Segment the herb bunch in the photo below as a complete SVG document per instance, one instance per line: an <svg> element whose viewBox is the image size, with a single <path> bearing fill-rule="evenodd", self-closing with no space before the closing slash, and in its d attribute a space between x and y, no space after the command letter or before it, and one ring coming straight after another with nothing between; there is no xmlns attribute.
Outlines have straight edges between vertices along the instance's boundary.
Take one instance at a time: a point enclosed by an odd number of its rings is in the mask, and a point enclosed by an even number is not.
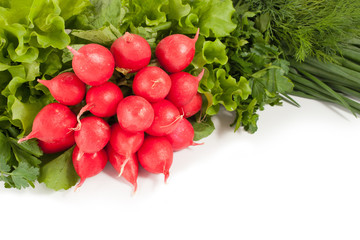
<svg viewBox="0 0 360 240"><path fill-rule="evenodd" d="M333 60L332 57L338 50L342 44L350 39L360 36L360 1L354 0L345 0L341 1L335 0L296 0L292 1L282 0L245 0L245 2L250 5L252 10L261 12L261 14L266 15L270 18L269 32L272 42L281 48L286 57L295 58L296 61L303 61L308 57L313 57L324 60Z"/></svg>

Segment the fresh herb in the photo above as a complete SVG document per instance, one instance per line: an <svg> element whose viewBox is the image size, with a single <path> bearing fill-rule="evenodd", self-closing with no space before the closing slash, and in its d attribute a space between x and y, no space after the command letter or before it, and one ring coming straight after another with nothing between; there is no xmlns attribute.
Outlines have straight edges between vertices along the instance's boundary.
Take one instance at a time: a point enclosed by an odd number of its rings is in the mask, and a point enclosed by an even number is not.
<svg viewBox="0 0 360 240"><path fill-rule="evenodd" d="M294 58L298 61L303 61L308 57L313 57L325 60L332 60L331 56L335 54L342 43L359 35L360 31L359 27L360 23L360 2L356 0L344 0L340 1L336 0L295 0L291 1L281 0L245 0L252 10L261 12L261 16L270 19L269 30L269 35L273 43L277 45L284 52L286 57Z"/></svg>
<svg viewBox="0 0 360 240"><path fill-rule="evenodd" d="M333 103L347 109L356 116L360 114L360 48L355 45L349 44L341 50L338 54L333 56L336 62L323 62L317 59L312 58L308 58L303 62L291 62L292 70L288 75L295 85L294 91L290 94L294 95Z"/></svg>

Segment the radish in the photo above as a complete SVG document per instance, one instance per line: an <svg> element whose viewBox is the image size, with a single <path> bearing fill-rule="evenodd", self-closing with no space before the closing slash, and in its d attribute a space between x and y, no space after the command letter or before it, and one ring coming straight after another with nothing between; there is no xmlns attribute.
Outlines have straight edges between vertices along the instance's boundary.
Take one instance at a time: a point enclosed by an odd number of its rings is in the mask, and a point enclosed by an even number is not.
<svg viewBox="0 0 360 240"><path fill-rule="evenodd" d="M194 134L194 130L191 124L187 119L183 118L184 119L181 119L176 129L166 136L171 144L173 149L173 151L178 151L186 148L189 146L201 145L193 142Z"/></svg>
<svg viewBox="0 0 360 240"><path fill-rule="evenodd" d="M186 118L188 118L194 115L201 110L202 104L202 97L200 93L196 93L196 95L186 104L178 108L180 113Z"/></svg>
<svg viewBox="0 0 360 240"><path fill-rule="evenodd" d="M102 171L105 167L107 163L108 158L105 150L103 149L97 152L91 153L84 153L80 150L78 146L75 146L74 151L73 149L72 159L74 168L80 178L80 182L76 185L75 190L76 192L77 188L81 187L84 182L87 178L92 177L96 175Z"/></svg>
<svg viewBox="0 0 360 240"><path fill-rule="evenodd" d="M79 78L83 82L91 86L99 85L109 80L113 73L115 66L115 61L113 56L110 51L106 48L100 45L91 43L83 46L77 51L70 46L66 47L71 51L74 56L72 62L72 66L75 73Z"/></svg>
<svg viewBox="0 0 360 240"><path fill-rule="evenodd" d="M173 104L169 101L165 99L160 101L159 101L152 104L152 106L154 110L154 119L152 124L145 132L151 135L156 136L163 136L170 133L172 131L176 128L179 121L182 117L182 115L180 115L179 111L174 104Z"/></svg>
<svg viewBox="0 0 360 240"><path fill-rule="evenodd" d="M123 36L114 41L110 49L110 50L113 55L115 59L116 66L118 71L124 74L135 72L139 71L142 68L148 65L150 61L151 57L151 49L149 43L142 37L138 35L126 32Z"/></svg>
<svg viewBox="0 0 360 240"><path fill-rule="evenodd" d="M58 141L50 143L39 140L38 139L38 144L42 151L46 154L50 154L54 153L61 152L75 145L75 141L74 134L72 131L71 133L67 134L61 139Z"/></svg>
<svg viewBox="0 0 360 240"><path fill-rule="evenodd" d="M166 137L161 137L149 136L145 138L144 142L140 148L137 153L138 159L143 168L149 172L158 174L159 173L163 173L165 177L165 183L169 176L169 170L172 164L173 160L173 152L172 147L169 141Z"/></svg>
<svg viewBox="0 0 360 240"><path fill-rule="evenodd" d="M130 155L134 153L139 149L142 144L144 140L144 132L131 132L127 131L120 127L121 126L117 123L116 123L111 126L111 131L110 144L115 151L120 154L125 156L126 157L130 157Z"/></svg>
<svg viewBox="0 0 360 240"><path fill-rule="evenodd" d="M59 103L70 106L76 105L80 103L83 99L85 95L86 87L84 83L73 73L69 72L65 72L58 75L50 80L38 80L38 82L46 86L49 90L51 94Z"/></svg>
<svg viewBox="0 0 360 240"><path fill-rule="evenodd" d="M20 143L24 141L28 140L32 138L36 138L42 141L49 143L58 141L65 137L66 135L71 133L71 129L76 125L76 115L66 106L62 104L58 103L50 103L40 110L33 121L32 130L27 136L17 141Z"/></svg>
<svg viewBox="0 0 360 240"><path fill-rule="evenodd" d="M137 188L138 166L138 162L136 154L132 154L128 159L124 156L118 153L112 148L110 144L109 143L106 147L109 161L111 164L119 174L119 176L120 176L124 177L127 181L133 185L134 189L134 193L136 192ZM128 161L125 163L126 159Z"/></svg>
<svg viewBox="0 0 360 240"><path fill-rule="evenodd" d="M125 97L118 105L117 110L117 118L120 126L128 131L133 132L145 131L150 127L153 121L154 117L154 111L151 105L147 100L142 97L138 96L132 96Z"/></svg>
<svg viewBox="0 0 360 240"><path fill-rule="evenodd" d="M123 99L123 95L121 89L115 84L111 82L106 82L100 85L91 87L88 91L86 95L86 105L82 108L77 116L78 122L78 126L73 130L80 130L81 126L80 122L80 118L84 112L89 111L94 115L100 117L110 117L116 114L118 103Z"/></svg>
<svg viewBox="0 0 360 240"><path fill-rule="evenodd" d="M169 93L166 98L172 102L175 106L180 107L190 102L192 98L196 95L198 88L199 82L203 76L204 72L204 68L201 73L196 77L195 77L190 74L186 72L180 72L172 74L170 76L172 83Z"/></svg>
<svg viewBox="0 0 360 240"><path fill-rule="evenodd" d="M195 53L195 44L198 38L199 34L199 28L193 40L192 39L182 34L174 34L166 37L161 40L156 47L155 52L157 58L161 66L168 72L173 73L179 72L183 70L190 64L194 57Z"/></svg>
<svg viewBox="0 0 360 240"><path fill-rule="evenodd" d="M81 129L75 132L74 137L75 135L75 142L82 152L87 153L94 153L99 151L104 148L109 141L111 132L110 131L110 126L106 121L101 118L94 116L89 116L81 119Z"/></svg>
<svg viewBox="0 0 360 240"><path fill-rule="evenodd" d="M134 78L132 87L135 94L143 97L150 102L155 102L164 99L170 91L171 84L171 80L169 76L165 71L158 67L154 66L150 66L142 69L136 74Z"/></svg>

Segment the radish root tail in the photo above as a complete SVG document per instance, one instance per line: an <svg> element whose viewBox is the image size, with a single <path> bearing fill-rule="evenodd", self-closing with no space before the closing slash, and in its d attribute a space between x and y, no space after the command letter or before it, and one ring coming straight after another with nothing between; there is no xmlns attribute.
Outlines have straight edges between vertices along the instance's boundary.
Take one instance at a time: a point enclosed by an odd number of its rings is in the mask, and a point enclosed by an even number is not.
<svg viewBox="0 0 360 240"><path fill-rule="evenodd" d="M175 120L168 124L163 126L159 126L162 128L168 127L174 124L176 124L176 122L180 121L184 116L185 115L180 115L176 117Z"/></svg>
<svg viewBox="0 0 360 240"><path fill-rule="evenodd" d="M196 33L193 39L194 43L196 43L198 39L200 31L200 29L198 28Z"/></svg>
<svg viewBox="0 0 360 240"><path fill-rule="evenodd" d="M74 49L70 46L67 46L67 49L75 56L79 56L82 54L80 53Z"/></svg>
<svg viewBox="0 0 360 240"><path fill-rule="evenodd" d="M202 145L205 143L198 143L192 142L191 146L195 146Z"/></svg>
<svg viewBox="0 0 360 240"><path fill-rule="evenodd" d="M79 183L75 186L74 192L76 192L78 188L82 186L85 180L86 179L81 179Z"/></svg>
<svg viewBox="0 0 360 240"><path fill-rule="evenodd" d="M196 78L198 81L199 82L200 82L204 74L205 69L203 68L202 70Z"/></svg>
<svg viewBox="0 0 360 240"><path fill-rule="evenodd" d="M120 177L123 173L126 165L129 161L130 160L130 156L127 156L126 160L125 160L121 166L121 167L118 177Z"/></svg>
<svg viewBox="0 0 360 240"><path fill-rule="evenodd" d="M37 134L37 132L31 132L30 134L25 137L18 140L18 143L21 143L28 140L32 138L35 138Z"/></svg>
<svg viewBox="0 0 360 240"><path fill-rule="evenodd" d="M75 128L70 128L70 131L79 131L81 128L81 122L80 120L81 116L85 113L83 112L89 111L96 105L93 103L85 105L82 109L81 107L81 109L77 116L77 124Z"/></svg>

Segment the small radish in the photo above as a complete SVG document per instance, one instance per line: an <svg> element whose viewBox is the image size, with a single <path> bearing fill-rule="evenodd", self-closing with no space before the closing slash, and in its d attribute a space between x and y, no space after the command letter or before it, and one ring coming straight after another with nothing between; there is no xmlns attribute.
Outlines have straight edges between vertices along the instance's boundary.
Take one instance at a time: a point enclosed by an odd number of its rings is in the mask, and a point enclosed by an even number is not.
<svg viewBox="0 0 360 240"><path fill-rule="evenodd" d="M58 141L50 143L39 140L38 139L38 144L42 151L46 154L50 154L54 153L61 152L75 145L75 141L74 134L75 133L71 132Z"/></svg>
<svg viewBox="0 0 360 240"><path fill-rule="evenodd" d="M87 153L94 153L99 151L104 148L109 141L111 132L110 131L110 126L106 121L101 118L94 116L89 116L81 119L81 129L75 132L74 137L75 135L75 142L82 152Z"/></svg>
<svg viewBox="0 0 360 240"><path fill-rule="evenodd" d="M183 118L184 119L181 119L176 129L166 136L171 144L173 148L173 151L178 151L186 148L190 146L201 145L193 142L194 134L194 130L191 124L187 119Z"/></svg>
<svg viewBox="0 0 360 240"><path fill-rule="evenodd" d="M168 72L173 73L179 72L183 70L190 64L194 57L195 53L195 44L198 38L199 34L199 28L193 40L185 35L179 34L174 34L166 37L161 40L156 47L155 52L157 58L161 66Z"/></svg>
<svg viewBox="0 0 360 240"><path fill-rule="evenodd" d="M72 62L72 66L75 73L81 81L91 86L99 85L109 80L112 75L114 71L115 65L114 57L108 49L98 44L92 44L83 45L78 51L69 46L67 47L71 52L74 56Z"/></svg>
<svg viewBox="0 0 360 240"><path fill-rule="evenodd" d="M204 68L201 73L196 77L195 77L190 74L186 72L180 72L172 74L170 76L172 83L169 93L166 98L172 102L175 106L179 107L183 106L191 101L191 99L197 94L199 82L203 76L204 72Z"/></svg>
<svg viewBox="0 0 360 240"><path fill-rule="evenodd" d="M145 132L151 135L156 136L163 136L168 134L176 128L179 121L182 117L182 115L180 115L179 111L174 104L173 104L169 101L165 99L160 101L159 101L152 104L152 106L154 110L154 120L152 124Z"/></svg>
<svg viewBox="0 0 360 240"><path fill-rule="evenodd" d="M98 174L104 169L107 163L108 159L106 152L103 148L100 151L92 153L84 153L80 150L78 146L75 146L72 156L73 165L75 170L79 176L80 178L80 182L76 185L75 190L75 192L77 188L81 187L85 180Z"/></svg>
<svg viewBox="0 0 360 240"><path fill-rule="evenodd" d="M138 166L138 162L136 154L132 154L128 159L124 156L119 154L115 151L113 149L109 143L106 148L107 150L108 157L111 164L119 174L120 177L120 175L125 178L128 182L132 184L134 188L134 193L136 192L137 188ZM125 163L126 159L128 161Z"/></svg>
<svg viewBox="0 0 360 240"><path fill-rule="evenodd" d="M110 49L110 50L114 57L116 65L118 71L124 74L135 72L139 71L142 68L148 65L150 61L151 57L151 49L149 43L142 37L138 35L126 32L123 36L114 41Z"/></svg>
<svg viewBox="0 0 360 240"><path fill-rule="evenodd" d="M133 132L145 131L150 127L153 121L154 117L154 111L150 103L142 97L132 95L125 98L118 104L117 111L117 118L120 126L128 131Z"/></svg>
<svg viewBox="0 0 360 240"><path fill-rule="evenodd" d="M201 110L202 104L202 97L200 93L196 93L196 95L186 104L178 108L180 113L186 118L188 118L194 115Z"/></svg>
<svg viewBox="0 0 360 240"><path fill-rule="evenodd" d="M80 103L83 99L86 91L86 87L84 83L73 73L69 72L65 72L58 75L50 80L38 80L38 82L46 86L49 90L51 94L59 103L70 106L76 105Z"/></svg>
<svg viewBox="0 0 360 240"><path fill-rule="evenodd" d="M145 138L145 139L143 144L137 153L138 159L143 168L149 172L158 174L159 173L163 173L165 177L165 183L169 176L169 170L172 164L173 160L173 152L172 147L169 141L166 137L161 137L149 136Z"/></svg>
<svg viewBox="0 0 360 240"><path fill-rule="evenodd" d="M154 66L150 66L142 69L135 75L132 86L135 94L143 97L150 102L155 102L164 99L170 91L171 84L171 80L169 76L165 71L158 67Z"/></svg>
<svg viewBox="0 0 360 240"><path fill-rule="evenodd" d="M58 103L50 103L40 110L40 112L36 116L33 122L32 129L31 133L18 141L20 143L24 141L28 140L32 138L36 138L42 141L47 142L55 142L60 140L66 136L66 135L71 133L71 129L76 125L76 115L66 106L62 104Z"/></svg>
<svg viewBox="0 0 360 240"><path fill-rule="evenodd" d="M98 117L110 117L116 114L118 103L123 99L123 95L121 89L115 84L111 82L106 82L100 85L91 87L88 91L86 95L86 105L82 108L77 116L78 121L78 125L74 130L80 130L81 126L80 122L80 118L84 112L89 111L94 115Z"/></svg>
<svg viewBox="0 0 360 240"><path fill-rule="evenodd" d="M137 151L138 151L144 140L144 132L131 132L127 131L120 127L121 126L117 123L116 123L111 126L111 131L110 144L115 151L120 154L125 156L126 157L131 157L129 156Z"/></svg>

